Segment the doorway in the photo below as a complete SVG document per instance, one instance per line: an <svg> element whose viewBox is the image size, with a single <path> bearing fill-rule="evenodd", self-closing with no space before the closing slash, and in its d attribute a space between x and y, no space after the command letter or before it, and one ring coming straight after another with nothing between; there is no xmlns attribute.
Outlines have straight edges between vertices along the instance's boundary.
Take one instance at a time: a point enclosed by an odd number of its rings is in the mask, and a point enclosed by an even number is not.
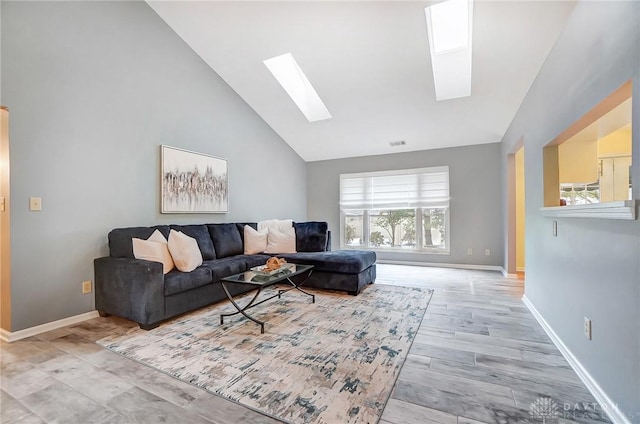
<svg viewBox="0 0 640 424"><path fill-rule="evenodd" d="M515 246L516 268L516 273L519 279L524 279L525 267L525 175L524 152L524 146L521 146L515 154L515 216L516 226L515 231L516 241Z"/></svg>
<svg viewBox="0 0 640 424"><path fill-rule="evenodd" d="M506 275L510 277L517 277L524 280L525 264L525 162L524 142L522 138L518 144L515 151L507 156L507 224Z"/></svg>

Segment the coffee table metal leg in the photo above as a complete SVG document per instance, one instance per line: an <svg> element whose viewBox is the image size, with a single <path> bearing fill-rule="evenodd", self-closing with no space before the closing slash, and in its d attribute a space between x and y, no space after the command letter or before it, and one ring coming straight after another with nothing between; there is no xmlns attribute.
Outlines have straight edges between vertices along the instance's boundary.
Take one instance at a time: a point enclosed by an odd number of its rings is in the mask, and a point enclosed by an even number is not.
<svg viewBox="0 0 640 424"><path fill-rule="evenodd" d="M311 275L313 271L314 270L310 269L308 274L304 281L303 280L300 284L296 284L289 278L287 278L287 280L293 287L295 289L311 297L312 299L312 303L315 303L315 295L307 292L299 287L306 282ZM280 295L282 291L279 291L279 297L281 296Z"/></svg>
<svg viewBox="0 0 640 424"><path fill-rule="evenodd" d="M221 282L223 288L228 298L237 310L238 311L233 313L227 314L220 314L220 321L222 325L224 322L223 320L226 315L226 317L235 315L239 313L257 324L261 325L261 334L264 334L264 325L265 323L254 318L246 313L245 310L251 307L258 296L262 292L262 287L259 287L251 301L245 306L241 308L235 301L229 292L224 282Z"/></svg>

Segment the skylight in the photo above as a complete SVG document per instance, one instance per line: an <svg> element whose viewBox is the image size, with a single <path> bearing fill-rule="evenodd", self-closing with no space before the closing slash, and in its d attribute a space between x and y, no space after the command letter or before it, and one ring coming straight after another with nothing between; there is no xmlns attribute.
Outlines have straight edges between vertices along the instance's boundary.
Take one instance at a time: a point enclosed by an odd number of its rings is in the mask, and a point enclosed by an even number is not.
<svg viewBox="0 0 640 424"><path fill-rule="evenodd" d="M425 12L436 95L436 100L444 100L471 96L472 25L473 17L473 5L472 0L448 0L425 8Z"/></svg>
<svg viewBox="0 0 640 424"><path fill-rule="evenodd" d="M469 42L468 19L468 2L465 0L448 0L434 5L429 8L431 11L431 19L434 47L435 53L440 53L458 48L467 47Z"/></svg>
<svg viewBox="0 0 640 424"><path fill-rule="evenodd" d="M290 53L287 53L280 56L265 60L263 62L301 111L310 122L324 120L333 118L304 73Z"/></svg>

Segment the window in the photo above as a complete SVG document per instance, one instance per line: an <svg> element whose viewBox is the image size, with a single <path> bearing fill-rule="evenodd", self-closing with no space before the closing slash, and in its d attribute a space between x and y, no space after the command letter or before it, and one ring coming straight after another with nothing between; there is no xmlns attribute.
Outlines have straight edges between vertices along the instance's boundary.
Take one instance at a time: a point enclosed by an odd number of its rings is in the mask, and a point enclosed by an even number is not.
<svg viewBox="0 0 640 424"><path fill-rule="evenodd" d="M341 244L342 248L367 248L381 250L434 253L449 253L449 169L445 166L439 167L354 174L342 174L340 178Z"/></svg>
<svg viewBox="0 0 640 424"><path fill-rule="evenodd" d="M363 216L362 212L349 212L345 214L345 226L344 241L345 245L350 246L363 246L364 242L364 235Z"/></svg>

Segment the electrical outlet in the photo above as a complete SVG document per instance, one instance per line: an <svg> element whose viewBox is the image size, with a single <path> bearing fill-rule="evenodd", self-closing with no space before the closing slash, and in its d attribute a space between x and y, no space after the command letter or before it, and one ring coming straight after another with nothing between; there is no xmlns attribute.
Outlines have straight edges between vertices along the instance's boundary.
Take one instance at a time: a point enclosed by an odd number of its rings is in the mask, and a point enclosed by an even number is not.
<svg viewBox="0 0 640 424"><path fill-rule="evenodd" d="M592 326L590 318L584 317L584 327L583 329L585 337L589 339L590 340L592 340Z"/></svg>
<svg viewBox="0 0 640 424"><path fill-rule="evenodd" d="M39 197L31 197L30 200L30 210L33 211L41 211L42 209L42 199Z"/></svg>
<svg viewBox="0 0 640 424"><path fill-rule="evenodd" d="M490 256L491 254L491 250L489 249L485 249L485 254L486 256Z"/></svg>
<svg viewBox="0 0 640 424"><path fill-rule="evenodd" d="M82 282L82 293L84 294L91 293L92 291L92 282L91 280L87 280L87 281Z"/></svg>
<svg viewBox="0 0 640 424"><path fill-rule="evenodd" d="M467 255L473 255L473 250L472 248L468 248L467 253Z"/></svg>

